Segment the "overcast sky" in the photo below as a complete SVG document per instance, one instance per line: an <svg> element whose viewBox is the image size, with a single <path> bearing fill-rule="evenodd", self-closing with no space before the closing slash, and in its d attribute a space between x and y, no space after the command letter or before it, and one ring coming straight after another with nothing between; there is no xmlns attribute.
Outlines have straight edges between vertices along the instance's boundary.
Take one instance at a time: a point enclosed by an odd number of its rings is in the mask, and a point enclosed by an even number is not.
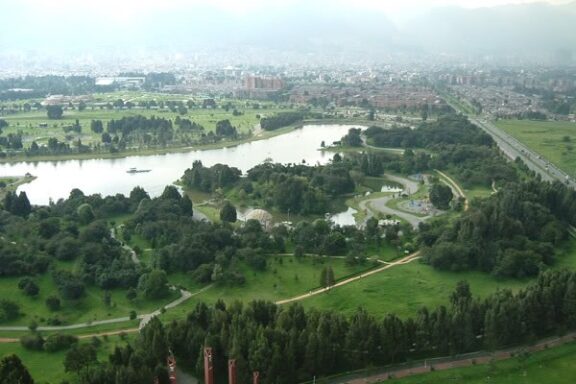
<svg viewBox="0 0 576 384"><path fill-rule="evenodd" d="M148 15L162 9L176 11L183 8L193 8L200 5L216 6L228 11L241 15L257 9L284 7L296 7L300 4L309 4L314 3L330 5L337 2L347 6L377 9L387 14L388 18L398 23L438 6L459 6L468 8L487 7L501 5L539 2L556 3L566 3L570 0L100 0L94 1L72 0L2 0L2 12L6 13L15 12L19 14L27 12L49 16L56 14L77 15L81 17L86 17L88 22L92 17L114 23L127 23L143 15Z"/></svg>

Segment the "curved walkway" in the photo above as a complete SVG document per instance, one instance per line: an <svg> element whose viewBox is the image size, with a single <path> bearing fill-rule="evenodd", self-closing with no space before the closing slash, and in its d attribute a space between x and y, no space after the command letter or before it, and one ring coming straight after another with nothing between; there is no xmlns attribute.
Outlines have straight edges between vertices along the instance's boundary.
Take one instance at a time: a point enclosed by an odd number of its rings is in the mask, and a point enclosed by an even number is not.
<svg viewBox="0 0 576 384"><path fill-rule="evenodd" d="M164 306L163 308L158 309L151 313L138 315L136 318L140 320L139 330L154 317L162 313L164 308L165 310L176 307L180 305L187 300L192 297L202 293L213 286L209 285L194 293L181 289L180 288L181 297ZM131 320L128 316L118 318L102 320L59 326L40 326L36 329L39 331L58 331L73 330L92 327L95 326L127 322ZM24 326L0 326L0 331L28 331L30 327ZM1 343L3 339L0 338Z"/></svg>

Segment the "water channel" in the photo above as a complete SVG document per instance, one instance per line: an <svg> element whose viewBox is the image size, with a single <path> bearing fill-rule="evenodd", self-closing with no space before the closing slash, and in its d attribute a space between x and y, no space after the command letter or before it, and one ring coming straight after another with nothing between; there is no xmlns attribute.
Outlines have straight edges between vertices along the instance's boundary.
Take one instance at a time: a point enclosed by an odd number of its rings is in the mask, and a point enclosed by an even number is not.
<svg viewBox="0 0 576 384"><path fill-rule="evenodd" d="M141 156L132 156L116 159L100 159L5 163L0 165L0 176L17 176L29 173L38 178L22 186L17 191L25 191L32 204L48 204L50 199L55 200L67 197L73 188L78 188L86 194L98 193L104 196L120 193L127 195L136 186L141 186L152 196L157 196L162 192L165 186L171 184L180 178L186 169L192 166L193 161L200 160L206 166L211 166L217 163L221 163L236 167L244 172L269 158L278 163L300 163L304 160L308 165L323 164L330 160L334 153L318 151L322 141L329 144L340 139L353 126L337 125L308 125L285 134L267 139L243 144L233 147L200 151L196 150L188 152ZM136 173L126 173L131 168L150 169L150 172Z"/></svg>

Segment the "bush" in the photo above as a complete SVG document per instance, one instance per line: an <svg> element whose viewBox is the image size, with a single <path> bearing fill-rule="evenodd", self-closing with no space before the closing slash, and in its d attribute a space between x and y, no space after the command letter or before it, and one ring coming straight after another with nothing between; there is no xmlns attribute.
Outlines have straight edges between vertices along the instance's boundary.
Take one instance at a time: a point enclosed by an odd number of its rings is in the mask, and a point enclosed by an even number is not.
<svg viewBox="0 0 576 384"><path fill-rule="evenodd" d="M45 341L41 335L34 333L36 334L25 335L20 338L20 342L23 348L24 348L28 350L37 350L35 351L43 350L44 343Z"/></svg>
<svg viewBox="0 0 576 384"><path fill-rule="evenodd" d="M71 335L58 334L54 334L47 337L44 343L44 349L49 352L54 352L62 350L69 349L73 345L78 343L78 337Z"/></svg>
<svg viewBox="0 0 576 384"><path fill-rule="evenodd" d="M61 307L61 302L59 298L54 296L50 296L45 300L46 305L50 311L58 311Z"/></svg>

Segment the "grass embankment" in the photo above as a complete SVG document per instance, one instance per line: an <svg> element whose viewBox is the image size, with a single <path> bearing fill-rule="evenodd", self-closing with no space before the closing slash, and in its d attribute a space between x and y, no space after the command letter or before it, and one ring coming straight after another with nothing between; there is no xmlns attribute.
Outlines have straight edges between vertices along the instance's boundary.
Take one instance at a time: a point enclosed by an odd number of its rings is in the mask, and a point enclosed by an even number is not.
<svg viewBox="0 0 576 384"><path fill-rule="evenodd" d="M571 343L562 346L531 354L526 357L516 357L511 359L490 364L432 372L397 380L389 380L382 383L399 384L442 384L450 382L472 384L490 383L497 384L540 384L545 383L564 384L572 384L576 375L576 365L573 361L576 357L576 343Z"/></svg>
<svg viewBox="0 0 576 384"><path fill-rule="evenodd" d="M576 124L569 122L537 121L520 120L500 120L495 124L501 129L515 138L548 160L573 177L576 166Z"/></svg>

